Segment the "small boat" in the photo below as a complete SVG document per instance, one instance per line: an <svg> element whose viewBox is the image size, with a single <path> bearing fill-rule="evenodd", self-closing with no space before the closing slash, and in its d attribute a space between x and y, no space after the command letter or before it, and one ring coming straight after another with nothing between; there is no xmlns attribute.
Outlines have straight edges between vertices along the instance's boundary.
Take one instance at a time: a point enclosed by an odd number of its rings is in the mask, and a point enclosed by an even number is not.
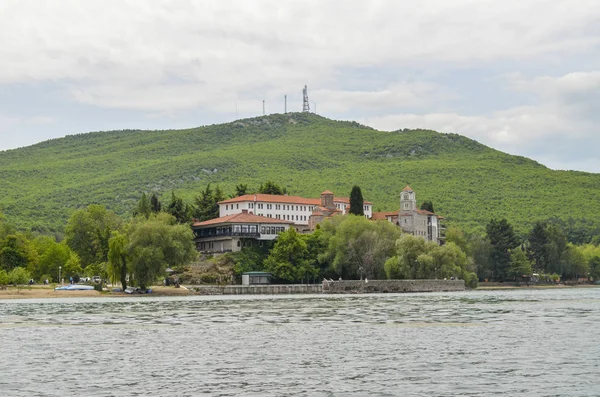
<svg viewBox="0 0 600 397"><path fill-rule="evenodd" d="M56 286L55 290L94 290L94 287L89 285L71 284L73 285L69 285L57 287Z"/></svg>

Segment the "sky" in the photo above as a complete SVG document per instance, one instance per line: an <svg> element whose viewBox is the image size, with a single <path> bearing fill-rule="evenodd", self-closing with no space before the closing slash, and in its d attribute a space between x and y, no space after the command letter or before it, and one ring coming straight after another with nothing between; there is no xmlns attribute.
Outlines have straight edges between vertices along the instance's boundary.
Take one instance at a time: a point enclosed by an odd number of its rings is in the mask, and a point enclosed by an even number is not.
<svg viewBox="0 0 600 397"><path fill-rule="evenodd" d="M105 130L190 128L261 115L263 99L267 114L284 112L284 94L289 112L302 110L302 88L307 84L311 110L331 119L354 120L381 130L393 131L405 128L423 128L464 135L501 151L531 158L551 168L600 172L600 5L597 0L388 0L301 0L202 0L40 0L36 1L4 0L0 2L0 150L12 149L71 134Z"/></svg>

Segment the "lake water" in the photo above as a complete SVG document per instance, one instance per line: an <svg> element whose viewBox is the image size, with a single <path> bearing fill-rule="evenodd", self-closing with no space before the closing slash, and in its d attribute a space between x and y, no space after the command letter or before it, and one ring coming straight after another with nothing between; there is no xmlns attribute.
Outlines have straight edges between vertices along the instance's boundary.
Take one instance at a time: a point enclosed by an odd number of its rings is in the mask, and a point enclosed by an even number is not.
<svg viewBox="0 0 600 397"><path fill-rule="evenodd" d="M519 396L600 396L600 288L575 289L480 291L454 293L345 296L261 296L160 298L144 297L0 301L0 396L189 396L204 395L227 396Z"/></svg>

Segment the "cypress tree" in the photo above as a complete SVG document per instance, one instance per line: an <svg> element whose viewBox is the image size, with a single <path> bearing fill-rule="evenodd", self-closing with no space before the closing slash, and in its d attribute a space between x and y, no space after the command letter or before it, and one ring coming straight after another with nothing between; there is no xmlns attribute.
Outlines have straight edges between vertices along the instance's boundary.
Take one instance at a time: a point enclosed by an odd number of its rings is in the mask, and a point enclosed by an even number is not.
<svg viewBox="0 0 600 397"><path fill-rule="evenodd" d="M161 211L162 205L157 196L155 192L151 197L150 202L150 207L152 212L157 213Z"/></svg>
<svg viewBox="0 0 600 397"><path fill-rule="evenodd" d="M361 190L359 186L355 185L352 189L350 196L350 208L349 213L356 215L364 216L364 201Z"/></svg>
<svg viewBox="0 0 600 397"><path fill-rule="evenodd" d="M435 212L434 209L432 201L424 201L421 206L421 210L425 210L433 213Z"/></svg>
<svg viewBox="0 0 600 397"><path fill-rule="evenodd" d="M142 215L148 218L151 212L150 202L147 197L145 193L143 193L142 196L139 201L135 210L134 211L134 216L137 215Z"/></svg>

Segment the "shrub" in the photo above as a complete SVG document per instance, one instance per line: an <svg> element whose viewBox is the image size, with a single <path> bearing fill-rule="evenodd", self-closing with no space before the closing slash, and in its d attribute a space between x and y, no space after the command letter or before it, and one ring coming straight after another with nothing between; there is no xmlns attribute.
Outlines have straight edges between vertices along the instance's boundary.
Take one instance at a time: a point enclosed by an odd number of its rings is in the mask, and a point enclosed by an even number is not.
<svg viewBox="0 0 600 397"><path fill-rule="evenodd" d="M0 269L0 285L7 285L9 282L9 277L8 273L4 270Z"/></svg>
<svg viewBox="0 0 600 397"><path fill-rule="evenodd" d="M466 272L464 276L465 284L467 288L473 289L477 288L478 284L478 278L476 273L472 272Z"/></svg>
<svg viewBox="0 0 600 397"><path fill-rule="evenodd" d="M211 273L205 273L200 276L200 283L203 284L216 284L218 281L219 277L217 274Z"/></svg>

